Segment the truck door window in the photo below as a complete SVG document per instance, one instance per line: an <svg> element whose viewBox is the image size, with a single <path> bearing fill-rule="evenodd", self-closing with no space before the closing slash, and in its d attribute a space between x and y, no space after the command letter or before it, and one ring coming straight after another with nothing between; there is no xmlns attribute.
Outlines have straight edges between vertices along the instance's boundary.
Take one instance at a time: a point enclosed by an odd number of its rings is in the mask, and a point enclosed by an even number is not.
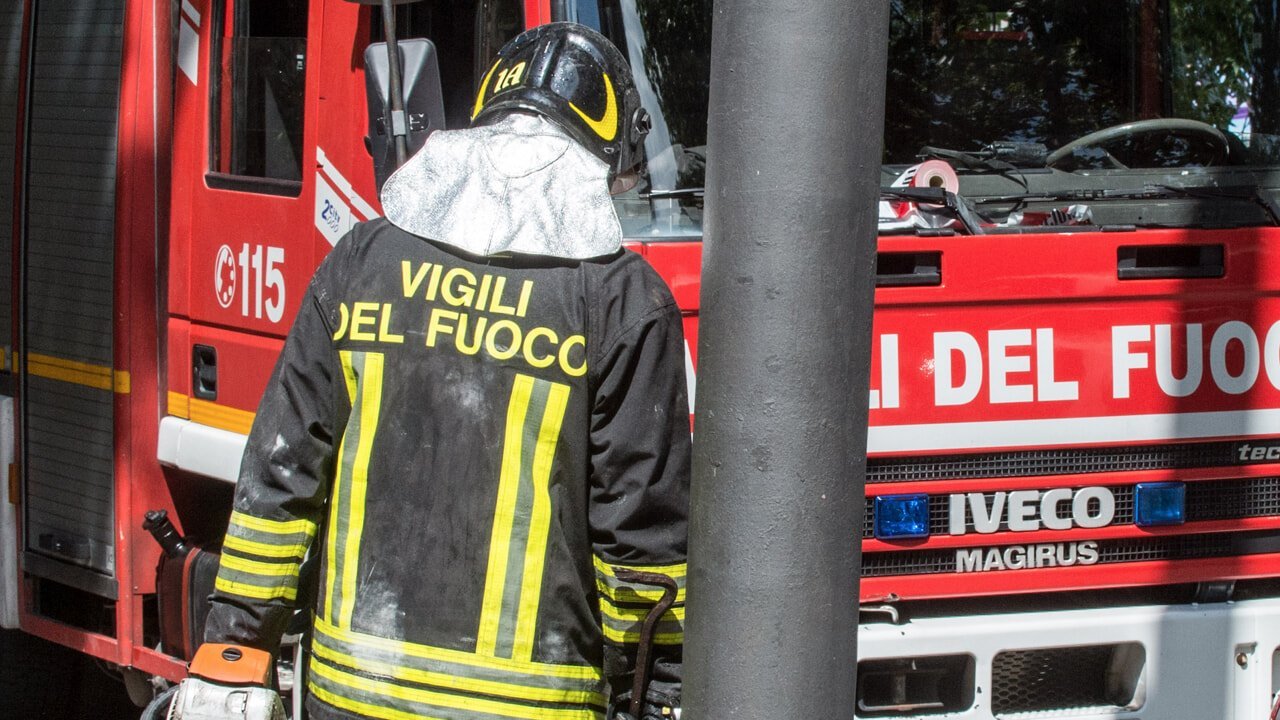
<svg viewBox="0 0 1280 720"><path fill-rule="evenodd" d="M297 196L301 190L305 94L304 85L307 51L308 0L214 0L214 41L212 45L210 94L209 185L216 187Z"/></svg>
<svg viewBox="0 0 1280 720"><path fill-rule="evenodd" d="M430 40L436 48L445 103L446 127L452 129L468 127L478 84L497 51L508 41L524 29L525 21L522 0L481 0L477 2L433 3L421 2L396 7L396 25L398 38L424 38ZM373 6L370 25L371 31L370 42L384 41L381 9Z"/></svg>

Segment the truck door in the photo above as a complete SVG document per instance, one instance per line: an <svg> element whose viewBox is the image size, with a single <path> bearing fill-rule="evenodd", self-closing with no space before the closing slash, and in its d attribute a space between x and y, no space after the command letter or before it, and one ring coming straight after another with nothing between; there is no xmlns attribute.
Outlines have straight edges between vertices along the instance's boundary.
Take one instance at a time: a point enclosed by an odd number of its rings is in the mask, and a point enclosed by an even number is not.
<svg viewBox="0 0 1280 720"><path fill-rule="evenodd" d="M17 145L20 53L22 44L24 7L21 3L9 3L0 8L0 207L8 210L12 219L14 196L15 149ZM0 354L0 378L4 391L0 399L0 412L12 419L12 377L10 373L12 338L12 250L16 227L13 222L0 222ZM18 584L16 512L10 503L10 487L0 485L0 534L0 588L0 623L1 627L14 627L18 624L17 591ZM0 457L0 462L13 462L12 444L0 442L0 455L8 444L8 458Z"/></svg>
<svg viewBox="0 0 1280 720"><path fill-rule="evenodd" d="M25 172L20 217L20 298L22 427L24 480L24 567L27 572L108 597L115 597L114 416L116 394L127 375L117 372L114 353L117 158L124 10L122 3L105 0L42 0L35 2L26 110Z"/></svg>
<svg viewBox="0 0 1280 720"><path fill-rule="evenodd" d="M314 266L328 247L309 228L315 196L316 88L322 44L322 2L305 0L188 0L181 3L178 33L168 300L168 416L241 437L247 433L261 388ZM233 477L236 464L226 446L188 438L187 449L203 457L194 462L222 462ZM170 425L162 425L162 454Z"/></svg>
<svg viewBox="0 0 1280 720"><path fill-rule="evenodd" d="M0 10L0 207L10 213L14 205L15 150L17 146L20 54L23 36L23 3L5 3ZM13 223L0 223L0 348L3 352L0 368L10 370L12 341L12 252L15 229Z"/></svg>
<svg viewBox="0 0 1280 720"><path fill-rule="evenodd" d="M185 0L181 5L178 29L168 293L168 396L160 433L160 460L167 466L233 482L246 436L271 369L314 268L354 223L379 217L371 159L364 142L369 131L362 55L369 43L382 41L381 9L339 0ZM467 125L479 66L482 72L490 54L525 27L526 6L538 8L533 16L546 20L545 0L495 0L445 3L428 0L396 7L399 38L427 37L436 44L444 89L447 128Z"/></svg>

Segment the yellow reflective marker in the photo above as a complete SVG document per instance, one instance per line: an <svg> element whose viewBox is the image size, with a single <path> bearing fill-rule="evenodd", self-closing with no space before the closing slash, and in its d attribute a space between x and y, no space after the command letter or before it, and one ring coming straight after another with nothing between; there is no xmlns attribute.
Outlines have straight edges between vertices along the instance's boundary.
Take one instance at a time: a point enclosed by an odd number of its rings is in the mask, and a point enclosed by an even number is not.
<svg viewBox="0 0 1280 720"><path fill-rule="evenodd" d="M606 108L603 116L598 120L592 118L570 101L569 106L573 111L577 113L588 126L592 130L606 142L610 142L614 140L617 134L618 115L617 102L612 84L607 74L602 74L605 86L606 96Z"/></svg>

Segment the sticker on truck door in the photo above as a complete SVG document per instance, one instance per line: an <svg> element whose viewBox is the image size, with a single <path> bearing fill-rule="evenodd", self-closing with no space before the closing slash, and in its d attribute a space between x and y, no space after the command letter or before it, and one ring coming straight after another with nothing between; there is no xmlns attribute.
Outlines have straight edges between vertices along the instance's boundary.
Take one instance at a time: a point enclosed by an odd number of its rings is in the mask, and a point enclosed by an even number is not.
<svg viewBox="0 0 1280 720"><path fill-rule="evenodd" d="M276 324L283 318L286 296L285 277L283 271L285 248L244 243L236 253L229 245L222 245L219 249L215 266L215 293L220 306L225 309L230 309L239 297L239 313L243 318L266 319Z"/></svg>
<svg viewBox="0 0 1280 720"><path fill-rule="evenodd" d="M219 250L215 264L215 292L220 306L225 309L229 308L234 300L236 292L237 274L234 254L228 245L223 245Z"/></svg>

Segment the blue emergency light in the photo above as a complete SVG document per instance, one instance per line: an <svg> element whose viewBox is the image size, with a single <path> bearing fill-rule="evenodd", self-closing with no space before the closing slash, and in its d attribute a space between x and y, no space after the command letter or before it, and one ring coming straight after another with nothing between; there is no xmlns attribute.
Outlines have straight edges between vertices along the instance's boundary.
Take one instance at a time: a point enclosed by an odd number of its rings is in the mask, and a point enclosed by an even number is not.
<svg viewBox="0 0 1280 720"><path fill-rule="evenodd" d="M1185 484L1180 482L1136 483L1135 490L1135 502L1134 521L1137 526L1142 527L1176 525L1185 523Z"/></svg>
<svg viewBox="0 0 1280 720"><path fill-rule="evenodd" d="M929 503L927 494L876 496L874 504L874 535L879 540L922 538L930 536L929 521Z"/></svg>

